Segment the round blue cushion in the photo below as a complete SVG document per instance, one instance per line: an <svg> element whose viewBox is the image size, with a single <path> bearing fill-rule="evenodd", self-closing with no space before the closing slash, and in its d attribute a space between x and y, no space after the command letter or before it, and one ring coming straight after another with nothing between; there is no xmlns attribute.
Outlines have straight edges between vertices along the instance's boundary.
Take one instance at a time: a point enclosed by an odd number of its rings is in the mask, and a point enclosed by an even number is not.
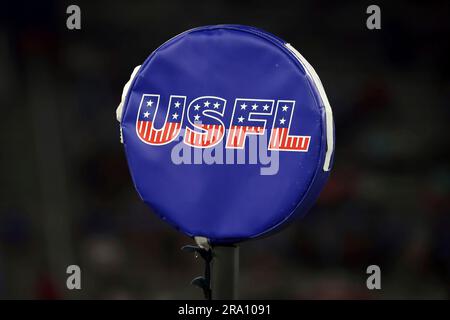
<svg viewBox="0 0 450 320"><path fill-rule="evenodd" d="M312 68L293 48L280 39L264 31L251 27L232 25L219 25L196 28L185 32L167 41L147 58L132 81L125 100L121 125L126 155L134 184L141 198L164 220L187 235L207 237L211 243L234 243L268 234L282 227L295 216L303 215L315 201L328 177L333 159L334 139L332 113L320 81ZM233 154L234 165L224 155L230 151L244 153L245 159L238 164L238 155ZM252 145L251 138L263 138L264 133L268 143L261 145L261 139ZM215 154L218 163L205 163ZM258 153L251 150L257 144Z"/></svg>

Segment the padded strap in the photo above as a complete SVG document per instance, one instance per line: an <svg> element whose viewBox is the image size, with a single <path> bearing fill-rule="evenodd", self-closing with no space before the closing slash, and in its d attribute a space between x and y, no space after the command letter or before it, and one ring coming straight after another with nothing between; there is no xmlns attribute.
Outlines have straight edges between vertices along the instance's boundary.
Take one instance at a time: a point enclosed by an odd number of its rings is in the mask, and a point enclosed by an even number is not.
<svg viewBox="0 0 450 320"><path fill-rule="evenodd" d="M135 67L130 77L129 81L125 84L122 92L121 101L116 110L116 118L119 123L120 123L122 119L123 109L124 103L129 90L131 84L139 70L141 66L141 65Z"/></svg>

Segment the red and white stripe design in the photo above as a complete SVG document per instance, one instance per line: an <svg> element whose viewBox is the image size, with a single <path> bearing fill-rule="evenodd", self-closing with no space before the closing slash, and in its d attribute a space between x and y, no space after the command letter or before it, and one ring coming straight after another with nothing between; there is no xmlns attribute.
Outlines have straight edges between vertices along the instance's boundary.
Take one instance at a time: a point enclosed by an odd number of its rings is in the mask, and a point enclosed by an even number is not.
<svg viewBox="0 0 450 320"><path fill-rule="evenodd" d="M197 132L187 127L185 131L184 142L189 145L196 147L206 147L211 146L222 140L224 133L224 126L220 125L215 125L197 124L204 130L207 132Z"/></svg>
<svg viewBox="0 0 450 320"><path fill-rule="evenodd" d="M273 128L270 139L269 150L279 150L296 151L307 152L309 147L310 140L310 136L289 136L288 132L289 128Z"/></svg>
<svg viewBox="0 0 450 320"><path fill-rule="evenodd" d="M141 139L145 141L150 144L157 145L167 144L173 140L177 137L180 131L181 127L181 123L171 122L166 122L163 128L158 130L154 128L151 121L137 121L137 131Z"/></svg>
<svg viewBox="0 0 450 320"><path fill-rule="evenodd" d="M228 135L226 147L235 148L243 148L245 144L245 139L247 134L262 134L264 133L264 129L263 127L251 126L231 126Z"/></svg>

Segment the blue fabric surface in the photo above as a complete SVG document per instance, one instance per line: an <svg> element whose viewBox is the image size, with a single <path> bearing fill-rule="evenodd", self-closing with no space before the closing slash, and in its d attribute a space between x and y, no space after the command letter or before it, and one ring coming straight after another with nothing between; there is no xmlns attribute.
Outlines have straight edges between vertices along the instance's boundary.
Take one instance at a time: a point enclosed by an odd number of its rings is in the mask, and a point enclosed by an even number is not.
<svg viewBox="0 0 450 320"><path fill-rule="evenodd" d="M204 27L190 30L171 39L151 54L142 66L130 87L125 103L122 122L123 135L126 154L134 184L141 197L161 218L189 236L205 236L213 243L236 242L264 235L279 229L295 216L303 215L311 207L324 185L329 173L323 170L326 147L326 132L324 107L314 83L301 64L285 46L283 41L276 37L256 28L232 25ZM246 100L259 99L264 101L254 103L259 110L273 101L271 114L258 117L265 120L267 133L271 134L274 120L280 127L281 115L275 117L278 101L294 101L294 109L288 135L310 136L308 152L278 151L279 163L278 173L271 175L261 175L261 164L175 164L172 157L174 147L182 141L181 133L185 127L193 129L196 114L206 124L222 124L229 130L236 102L236 112L242 111L248 125L253 122L248 120L249 111L241 110L240 104L248 104ZM139 128L137 122L146 120L154 116L154 128L160 129L166 121L178 121L181 127L180 134L171 142L161 145L146 143L138 134ZM148 99L159 96L158 108L149 105ZM208 99L201 99L189 106L194 99L204 96L211 97L208 106L204 105ZM244 146L247 163L250 144L247 137ZM195 107L200 102L202 109L196 112ZM287 104L281 102L277 112L283 112L281 106ZM224 149L227 138L226 133L222 141ZM286 115L292 106L292 102L286 109ZM208 113L207 108L219 113ZM181 100L177 108L175 99ZM210 147L195 150L207 151ZM171 94L182 98L171 98ZM177 120L172 117L177 112Z"/></svg>

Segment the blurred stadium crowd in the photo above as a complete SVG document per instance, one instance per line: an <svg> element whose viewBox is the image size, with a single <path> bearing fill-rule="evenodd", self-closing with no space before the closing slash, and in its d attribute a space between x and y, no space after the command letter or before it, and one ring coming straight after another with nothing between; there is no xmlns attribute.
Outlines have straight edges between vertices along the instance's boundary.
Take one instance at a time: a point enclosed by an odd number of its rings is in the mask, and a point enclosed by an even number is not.
<svg viewBox="0 0 450 320"><path fill-rule="evenodd" d="M124 298L163 299L202 298L201 291L189 285L190 280L203 272L201 262L180 250L181 246L193 242L162 222L142 203L133 188L119 136L115 112L124 85L134 67L142 62L160 44L184 30L201 25L227 23L247 24L262 28L287 40L307 58L321 77L334 111L336 126L336 146L335 165L329 182L317 204L308 215L273 237L241 244L241 298L319 299L330 298L450 298L450 173L448 128L450 92L449 2L381 3L383 29L370 32L365 25L367 3L322 1L268 2L215 1L193 3L189 1L141 1L136 2L78 1L82 14L82 30L66 30L66 7L71 3L63 1L33 2L10 1L0 13L0 101L2 117L0 171L2 185L0 196L0 298L14 299L61 298ZM68 291L65 286L66 266L77 263L82 269L82 290ZM366 267L371 264L379 265L382 272L382 290L370 291L366 288Z"/></svg>

